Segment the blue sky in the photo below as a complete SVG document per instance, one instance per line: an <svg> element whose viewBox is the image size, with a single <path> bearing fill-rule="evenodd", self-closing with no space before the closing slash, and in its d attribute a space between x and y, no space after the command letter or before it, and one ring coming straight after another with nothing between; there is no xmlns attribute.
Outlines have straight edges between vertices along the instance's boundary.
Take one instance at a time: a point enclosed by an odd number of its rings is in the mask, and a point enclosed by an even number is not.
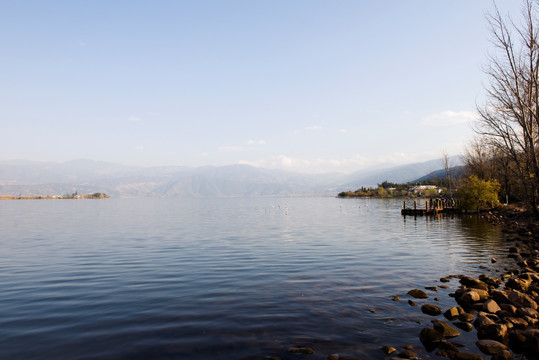
<svg viewBox="0 0 539 360"><path fill-rule="evenodd" d="M470 125L474 118L475 104L483 102L486 79L481 70L491 45L485 14L492 10L491 0L353 1L286 0L256 1L51 1L0 1L0 127L3 135L0 144L0 160L22 159L44 161L64 161L82 158L145 166L162 165L202 166L244 163L262 167L312 173L334 171L351 172L372 166L409 163L439 158L444 149L451 155L459 154L473 134ZM496 1L501 11L518 17L520 1Z"/></svg>

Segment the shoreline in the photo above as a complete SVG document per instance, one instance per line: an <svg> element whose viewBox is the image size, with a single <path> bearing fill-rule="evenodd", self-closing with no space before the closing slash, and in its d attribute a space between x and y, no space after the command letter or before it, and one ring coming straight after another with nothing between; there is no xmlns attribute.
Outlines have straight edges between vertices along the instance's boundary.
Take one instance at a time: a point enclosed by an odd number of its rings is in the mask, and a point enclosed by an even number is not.
<svg viewBox="0 0 539 360"><path fill-rule="evenodd" d="M44 196L36 195L23 196L7 195L0 195L0 200L58 200L81 199L106 199L111 197L104 193L93 193L95 194L73 195L48 195Z"/></svg>
<svg viewBox="0 0 539 360"><path fill-rule="evenodd" d="M429 302L425 302L420 308L421 312L432 317L432 327L423 327L418 336L426 351L444 358L462 360L482 360L488 355L497 360L512 359L517 356L532 359L539 358L539 249L536 244L536 240L539 236L539 223L530 215L520 210L500 208L479 215L490 223L501 227L508 243L508 257L514 259L514 268L505 268L497 275L483 273L476 278L465 275L449 275L440 279L440 283L446 283L453 279L458 279L460 284L456 290L448 295L455 299L455 306L448 309L443 309ZM450 340L459 336L465 331L478 340L475 343L481 354L461 351L461 345ZM419 306L412 300L419 299L427 299L428 295L424 290L413 289L408 292L410 299L408 303L412 306ZM396 358L420 358L412 350L405 347L405 351L399 352ZM397 355L397 349L385 345L382 349L386 355ZM496 263L498 259L492 258L490 263ZM426 291L432 287L425 286ZM440 320L442 314L445 321Z"/></svg>

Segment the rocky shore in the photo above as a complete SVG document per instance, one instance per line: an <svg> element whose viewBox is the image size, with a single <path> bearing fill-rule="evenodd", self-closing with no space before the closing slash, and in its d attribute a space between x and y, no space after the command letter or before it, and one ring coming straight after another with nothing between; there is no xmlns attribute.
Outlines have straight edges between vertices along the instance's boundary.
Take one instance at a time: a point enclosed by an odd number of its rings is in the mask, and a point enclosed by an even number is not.
<svg viewBox="0 0 539 360"><path fill-rule="evenodd" d="M461 360L490 358L498 360L518 358L539 359L539 248L536 243L539 238L539 222L522 211L501 209L481 215L490 222L501 226L509 245L509 257L514 259L514 268L506 268L496 276L489 274L483 274L475 278L463 275L449 275L439 280L444 283L457 278L461 286L449 295L455 298L455 306L444 310L433 304L428 303L421 305L421 311L434 317L443 314L446 320L432 319L432 326L423 328L420 332L419 339L427 351L444 358ZM481 353L473 353L462 351L462 346L456 341L462 332L472 332L475 328L477 339L476 344ZM412 350L397 353L397 349L386 345L382 350L393 359L404 358L410 359L419 357ZM412 289L407 294L413 298L428 298L428 293L418 289ZM413 300L409 300L410 305L416 305ZM498 259L491 258L494 264Z"/></svg>

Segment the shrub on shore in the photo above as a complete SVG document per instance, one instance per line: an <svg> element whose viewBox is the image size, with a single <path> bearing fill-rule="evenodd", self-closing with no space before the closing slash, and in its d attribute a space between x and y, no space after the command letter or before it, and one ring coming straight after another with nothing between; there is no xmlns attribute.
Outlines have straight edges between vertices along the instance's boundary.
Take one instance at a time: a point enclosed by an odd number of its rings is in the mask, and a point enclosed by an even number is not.
<svg viewBox="0 0 539 360"><path fill-rule="evenodd" d="M472 175L464 180L457 193L460 200L461 207L468 210L481 210L495 207L499 204L498 195L500 189L500 185L497 181L481 180L476 175Z"/></svg>

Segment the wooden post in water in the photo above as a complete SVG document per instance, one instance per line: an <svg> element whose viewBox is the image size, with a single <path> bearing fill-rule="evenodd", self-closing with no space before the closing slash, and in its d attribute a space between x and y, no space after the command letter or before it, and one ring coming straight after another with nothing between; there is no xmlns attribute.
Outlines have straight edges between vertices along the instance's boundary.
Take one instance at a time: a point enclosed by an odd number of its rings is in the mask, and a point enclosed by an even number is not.
<svg viewBox="0 0 539 360"><path fill-rule="evenodd" d="M406 201L403 201L403 209L406 209Z"/></svg>
<svg viewBox="0 0 539 360"><path fill-rule="evenodd" d="M414 200L414 211L417 210L417 202L418 201Z"/></svg>

